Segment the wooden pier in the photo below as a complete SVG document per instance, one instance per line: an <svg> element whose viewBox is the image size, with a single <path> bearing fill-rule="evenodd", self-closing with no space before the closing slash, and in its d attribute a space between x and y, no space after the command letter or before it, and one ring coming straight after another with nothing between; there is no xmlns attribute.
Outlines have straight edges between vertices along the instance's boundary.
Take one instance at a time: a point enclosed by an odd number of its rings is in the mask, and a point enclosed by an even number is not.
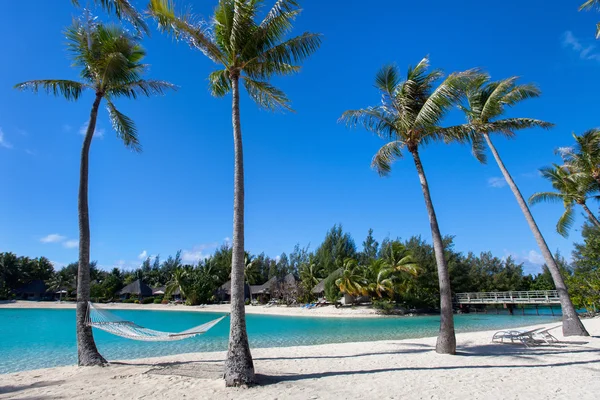
<svg viewBox="0 0 600 400"><path fill-rule="evenodd" d="M534 305L538 314L538 305L549 306L553 316L555 314L551 305L560 304L557 290L548 290L546 291L519 291L497 292L456 293L454 300L460 309L469 312L470 306L483 305L494 305L497 313L498 312L497 305L501 305L512 314L514 309L521 305L523 315L525 311L524 305Z"/></svg>

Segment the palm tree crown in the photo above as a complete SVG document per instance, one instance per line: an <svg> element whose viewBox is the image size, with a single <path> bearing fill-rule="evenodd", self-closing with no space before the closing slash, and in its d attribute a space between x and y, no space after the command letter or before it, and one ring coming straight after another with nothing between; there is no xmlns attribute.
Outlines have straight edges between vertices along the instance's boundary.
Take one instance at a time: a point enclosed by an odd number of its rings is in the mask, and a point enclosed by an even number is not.
<svg viewBox="0 0 600 400"><path fill-rule="evenodd" d="M467 130L461 127L443 128L440 124L445 115L459 100L462 94L462 90L469 77L475 74L474 70L451 74L434 89L434 85L445 75L441 70L428 71L429 59L425 58L414 67L409 68L406 78L403 82L396 66L384 66L376 76L375 85L382 95L381 105L355 110L345 111L340 119L350 127L361 125L367 130L388 141L373 158L372 165L380 175L387 175L391 170L391 165L394 160L402 156L402 151L405 147L412 153L421 146L436 141L465 140L461 134Z"/></svg>
<svg viewBox="0 0 600 400"><path fill-rule="evenodd" d="M61 80L33 80L18 84L14 87L21 90L29 89L36 93L41 89L56 96L61 95L68 100L78 100L85 90L93 90L96 95L106 100L107 108L112 125L118 136L126 146L136 151L141 150L134 122L116 108L113 102L117 97L136 98L141 95L148 96L155 94L162 95L168 89L175 89L174 85L164 81L141 79L148 67L142 61L146 54L136 38L116 26L98 24L88 27L76 21L66 32L68 49L72 54L75 66L81 68L81 81Z"/></svg>
<svg viewBox="0 0 600 400"><path fill-rule="evenodd" d="M275 75L289 75L297 72L301 69L297 64L317 50L321 42L321 35L307 32L294 38L283 40L292 27L292 21L301 13L296 0L278 0L261 22L257 23L255 19L262 4L262 0L220 0L211 22L199 21L189 14L176 16L171 0L150 0L149 11L157 20L160 29L188 42L192 47L197 49L223 68L212 72L209 77L211 93L215 96L222 97L232 90L232 79L242 78L246 89L251 98L261 107L272 110L283 109L291 110L287 96L280 90L269 83L269 78Z"/></svg>
<svg viewBox="0 0 600 400"><path fill-rule="evenodd" d="M565 164L577 179L593 179L600 188L600 129L595 128L586 131L581 135L572 134L576 143L574 147L561 148L557 150L563 159Z"/></svg>
<svg viewBox="0 0 600 400"><path fill-rule="evenodd" d="M480 74L470 81L466 93L466 105L459 105L460 109L465 113L472 132L473 153L481 162L485 162L484 145L481 135L496 133L511 138L515 137L516 130L538 127L548 129L555 126L551 123L531 118L500 118L505 112L507 107L511 107L526 99L538 97L541 91L533 84L517 84L518 77L513 77L499 81L491 81L488 75Z"/></svg>
<svg viewBox="0 0 600 400"><path fill-rule="evenodd" d="M597 187L593 181L576 179L567 167L554 164L550 167L546 167L539 170L545 179L550 181L556 192L539 192L532 195L529 199L529 205L537 204L543 201L552 202L562 201L564 205L565 210L563 214L559 219L557 225L557 232L563 236L567 237L568 233L574 222L574 215L573 206L576 204L581 206L588 212L588 216L592 223L598 224L598 221L586 205L587 200L591 198L598 199L597 192Z"/></svg>

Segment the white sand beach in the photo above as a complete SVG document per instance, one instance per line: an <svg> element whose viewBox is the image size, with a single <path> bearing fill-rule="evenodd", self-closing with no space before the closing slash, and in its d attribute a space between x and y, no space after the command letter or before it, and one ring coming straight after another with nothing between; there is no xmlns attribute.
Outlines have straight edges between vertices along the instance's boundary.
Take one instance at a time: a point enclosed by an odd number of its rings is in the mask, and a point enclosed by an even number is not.
<svg viewBox="0 0 600 400"><path fill-rule="evenodd" d="M439 355L434 352L435 338L281 348L256 349L252 351L260 385L246 389L226 388L220 378L225 353L199 353L113 363L108 367L79 368L74 366L31 371L1 375L0 399L149 399L153 398L228 399L357 399L365 398L390 399L581 399L597 399L600 391L600 317L583 321L592 337L561 337L560 328L551 331L561 342L557 344L528 347L518 345L490 343L493 332L462 333L457 335L459 353L455 356Z"/></svg>
<svg viewBox="0 0 600 400"><path fill-rule="evenodd" d="M262 305L246 306L246 314L256 314L290 316L325 317L382 317L372 308L363 306L335 308L331 305L308 309L297 306L274 306L270 307ZM169 304L165 305L159 304L149 304L145 305L141 304L125 303L108 303L99 305L100 308L108 309L141 310L177 311L200 312L209 312L228 313L230 310L230 304L216 304L201 306L192 306ZM63 309L75 309L75 303L69 302L46 302L24 301L16 301L12 302L0 302L0 308L40 308Z"/></svg>

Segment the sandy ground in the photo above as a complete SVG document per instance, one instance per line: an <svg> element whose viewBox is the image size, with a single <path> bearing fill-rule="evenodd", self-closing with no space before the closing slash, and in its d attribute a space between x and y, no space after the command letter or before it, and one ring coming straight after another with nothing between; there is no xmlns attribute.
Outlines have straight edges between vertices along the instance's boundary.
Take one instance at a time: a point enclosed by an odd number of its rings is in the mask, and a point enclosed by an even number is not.
<svg viewBox="0 0 600 400"><path fill-rule="evenodd" d="M364 306L335 308L331 305L308 309L297 306L275 306L269 307L260 305L254 306L250 305L246 307L246 314L263 314L270 315L322 317L380 317L373 308ZM109 303L99 305L100 308L111 309L146 310L177 311L202 312L213 312L226 313L230 311L230 304L198 306L150 304L145 305L128 303ZM75 309L75 303L57 302L14 301L16 302L0 302L0 309L5 308L40 308Z"/></svg>
<svg viewBox="0 0 600 400"><path fill-rule="evenodd" d="M592 337L562 337L559 329L551 331L561 342L557 344L529 347L507 344L490 344L492 332L465 333L457 335L459 347L457 356L439 355L434 352L435 338L266 349L254 349L253 354L259 385L248 389L226 388L221 377L225 353L199 353L114 363L108 367L64 367L0 375L0 399L154 399L158 398L179 399L390 399L572 399L583 400L600 398L600 317L584 321Z"/></svg>

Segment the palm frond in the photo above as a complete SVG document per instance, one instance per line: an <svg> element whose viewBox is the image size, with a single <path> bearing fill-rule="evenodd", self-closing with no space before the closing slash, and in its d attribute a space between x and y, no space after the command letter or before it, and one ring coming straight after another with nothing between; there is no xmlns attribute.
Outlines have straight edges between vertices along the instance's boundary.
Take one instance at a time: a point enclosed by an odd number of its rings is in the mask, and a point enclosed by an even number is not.
<svg viewBox="0 0 600 400"><path fill-rule="evenodd" d="M396 137L397 131L393 121L389 115L380 107L368 107L368 108L356 110L349 110L343 113L337 122L344 122L348 128L354 128L361 125L368 131L377 135L385 140L389 140Z"/></svg>
<svg viewBox="0 0 600 400"><path fill-rule="evenodd" d="M570 205L565 207L565 211L558 220L556 228L557 232L564 237L568 237L568 233L574 223L575 219L573 207Z"/></svg>
<svg viewBox="0 0 600 400"><path fill-rule="evenodd" d="M178 90L177 86L165 81L151 80L140 80L133 82L109 87L107 92L112 98L123 97L131 98L135 99L141 95L148 97L155 95L164 95L167 90Z"/></svg>
<svg viewBox="0 0 600 400"><path fill-rule="evenodd" d="M159 30L172 35L176 38L185 40L193 47L197 48L213 61L227 65L227 59L211 37L209 26L205 21L196 21L194 16L190 14L176 14L172 0L150 0L148 8L148 12L158 23Z"/></svg>
<svg viewBox="0 0 600 400"><path fill-rule="evenodd" d="M377 152L373 158L371 163L371 167L377 171L380 176L385 176L389 174L391 170L391 166L393 162L397 159L402 157L402 151L405 147L405 143L400 141L392 141L382 146Z"/></svg>
<svg viewBox="0 0 600 400"><path fill-rule="evenodd" d="M284 110L293 111L290 105L290 102L284 92L267 82L254 80L244 75L244 84L247 91L251 98L261 107L270 110Z"/></svg>
<svg viewBox="0 0 600 400"><path fill-rule="evenodd" d="M222 97L231 91L231 82L230 78L229 71L224 69L222 70L213 71L209 76L209 87L212 95L216 97Z"/></svg>
<svg viewBox="0 0 600 400"><path fill-rule="evenodd" d="M414 122L415 125L421 128L427 128L433 126L437 126L442 119L453 105L459 101L464 91L464 87L466 83L466 78L470 75L474 74L476 70L470 70L460 73L454 73L447 77L427 98L418 112Z"/></svg>
<svg viewBox="0 0 600 400"><path fill-rule="evenodd" d="M143 17L128 0L94 0L95 4L99 5L109 13L114 13L120 19L125 19L131 22L138 30L142 30L147 34L149 34L149 28ZM79 7L80 4L78 0L72 0L72 2L75 6Z"/></svg>
<svg viewBox="0 0 600 400"><path fill-rule="evenodd" d="M118 111L112 101L107 96L107 108L112 125L117 135L123 142L125 146L136 152L141 152L141 145L138 139L137 130L132 119Z"/></svg>
<svg viewBox="0 0 600 400"><path fill-rule="evenodd" d="M530 196L528 203L533 206L542 202L563 202L563 197L560 193L550 192L537 192Z"/></svg>
<svg viewBox="0 0 600 400"><path fill-rule="evenodd" d="M255 61L262 62L269 62L276 65L279 64L293 65L298 63L309 57L312 54L319 48L322 41L322 35L317 33L311 33L307 32L299 36L290 39L284 42L274 46L259 55L255 58L248 61L248 64Z"/></svg>
<svg viewBox="0 0 600 400"><path fill-rule="evenodd" d="M387 98L392 99L395 97L394 94L398 85L400 81L399 75L397 67L391 65L387 65L382 68L377 74L375 80L375 85Z"/></svg>
<svg viewBox="0 0 600 400"><path fill-rule="evenodd" d="M53 94L55 96L62 96L68 100L77 100L83 91L87 86L79 82L68 80L32 80L14 85L14 88L20 90L30 90L34 93L37 93L40 89L49 94Z"/></svg>

